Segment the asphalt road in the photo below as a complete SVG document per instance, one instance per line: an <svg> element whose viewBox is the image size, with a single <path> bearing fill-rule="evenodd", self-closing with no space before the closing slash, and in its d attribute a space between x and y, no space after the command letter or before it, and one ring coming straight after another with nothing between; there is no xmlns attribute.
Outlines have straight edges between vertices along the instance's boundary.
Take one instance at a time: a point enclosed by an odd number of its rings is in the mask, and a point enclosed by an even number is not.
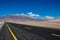
<svg viewBox="0 0 60 40"><path fill-rule="evenodd" d="M60 40L60 29L56 29L46 28L33 26L20 24L10 23L5 23L3 26L1 31L0 32L0 40Z"/></svg>

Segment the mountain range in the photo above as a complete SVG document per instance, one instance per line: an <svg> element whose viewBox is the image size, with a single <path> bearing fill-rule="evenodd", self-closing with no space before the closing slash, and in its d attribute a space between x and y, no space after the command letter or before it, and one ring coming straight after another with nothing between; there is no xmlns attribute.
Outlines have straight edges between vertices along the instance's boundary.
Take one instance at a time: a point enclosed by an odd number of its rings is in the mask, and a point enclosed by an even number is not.
<svg viewBox="0 0 60 40"><path fill-rule="evenodd" d="M22 15L17 16L19 15L7 15L5 16L0 17L0 21L13 21L11 20L18 21L40 21L40 19L37 19L26 16Z"/></svg>
<svg viewBox="0 0 60 40"><path fill-rule="evenodd" d="M29 17L24 15L8 15L0 17L0 22L5 21L3 22L10 21L48 21L46 19L42 19ZM55 20L59 20L57 19L53 19L53 21ZM51 21L51 20L50 19L50 21Z"/></svg>

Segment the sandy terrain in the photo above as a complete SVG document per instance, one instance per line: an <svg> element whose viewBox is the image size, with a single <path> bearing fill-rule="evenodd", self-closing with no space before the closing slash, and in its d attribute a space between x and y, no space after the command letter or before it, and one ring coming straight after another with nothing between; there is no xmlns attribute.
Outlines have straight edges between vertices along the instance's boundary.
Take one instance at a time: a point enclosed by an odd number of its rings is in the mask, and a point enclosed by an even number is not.
<svg viewBox="0 0 60 40"><path fill-rule="evenodd" d="M55 19L57 20L52 20L52 22L59 23L60 23L60 19Z"/></svg>
<svg viewBox="0 0 60 40"><path fill-rule="evenodd" d="M53 28L60 29L60 19L55 19L57 20L45 21L29 21L17 20L19 21L15 20L8 20L7 22L15 23L20 24L31 25L41 27ZM2 23L3 24L5 23L1 21L0 24Z"/></svg>
<svg viewBox="0 0 60 40"><path fill-rule="evenodd" d="M53 21L17 21L19 22L15 21L11 21L9 22L20 24L30 25L42 27L53 28L60 29L60 23L57 22L57 23Z"/></svg>

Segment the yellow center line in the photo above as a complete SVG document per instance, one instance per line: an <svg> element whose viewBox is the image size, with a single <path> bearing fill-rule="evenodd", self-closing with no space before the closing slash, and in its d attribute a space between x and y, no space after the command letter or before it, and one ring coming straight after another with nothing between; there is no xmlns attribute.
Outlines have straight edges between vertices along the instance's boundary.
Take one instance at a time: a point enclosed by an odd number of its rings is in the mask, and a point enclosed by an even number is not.
<svg viewBox="0 0 60 40"><path fill-rule="evenodd" d="M60 37L60 35L58 34L50 34L53 36Z"/></svg>
<svg viewBox="0 0 60 40"><path fill-rule="evenodd" d="M17 38L10 27L9 26L7 23L7 27L14 39L15 40L19 40Z"/></svg>

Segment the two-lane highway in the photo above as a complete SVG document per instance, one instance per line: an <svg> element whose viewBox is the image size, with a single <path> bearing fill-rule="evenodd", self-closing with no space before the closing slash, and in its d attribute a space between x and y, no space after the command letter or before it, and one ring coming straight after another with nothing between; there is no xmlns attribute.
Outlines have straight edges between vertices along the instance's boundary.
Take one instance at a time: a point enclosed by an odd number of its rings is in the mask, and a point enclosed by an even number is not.
<svg viewBox="0 0 60 40"><path fill-rule="evenodd" d="M54 29L48 28L38 27L26 25L21 24L9 23L5 23L3 27L2 28L1 32L0 33L0 40L60 40L60 30L58 29Z"/></svg>
<svg viewBox="0 0 60 40"><path fill-rule="evenodd" d="M17 27L10 24L10 26L16 35L18 39L19 40L45 40L45 38L39 36L34 34L27 30L20 28ZM24 26L19 26L22 27ZM12 26L13 26L13 27L12 28Z"/></svg>

